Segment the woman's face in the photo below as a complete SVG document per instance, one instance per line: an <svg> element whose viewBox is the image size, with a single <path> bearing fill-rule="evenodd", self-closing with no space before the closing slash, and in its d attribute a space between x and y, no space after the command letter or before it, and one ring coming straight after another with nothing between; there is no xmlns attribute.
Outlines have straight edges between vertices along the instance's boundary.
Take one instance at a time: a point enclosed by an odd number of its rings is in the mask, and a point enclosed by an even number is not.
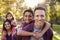
<svg viewBox="0 0 60 40"><path fill-rule="evenodd" d="M28 25L33 19L33 15L29 12L25 12L25 15L24 13L23 17L24 23L25 21Z"/></svg>
<svg viewBox="0 0 60 40"><path fill-rule="evenodd" d="M11 14L8 14L7 17L8 20L11 20L13 18Z"/></svg>
<svg viewBox="0 0 60 40"><path fill-rule="evenodd" d="M9 30L11 28L11 24L8 23L10 22L5 22L5 26L6 30Z"/></svg>

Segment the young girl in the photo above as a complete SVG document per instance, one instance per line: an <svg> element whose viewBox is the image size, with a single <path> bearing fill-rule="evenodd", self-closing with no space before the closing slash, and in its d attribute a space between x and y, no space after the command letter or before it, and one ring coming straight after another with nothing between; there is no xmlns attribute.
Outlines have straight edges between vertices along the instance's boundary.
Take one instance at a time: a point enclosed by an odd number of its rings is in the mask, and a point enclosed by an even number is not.
<svg viewBox="0 0 60 40"><path fill-rule="evenodd" d="M11 13L12 12L8 12L6 15L6 20L7 20L11 21L11 25L13 25L13 27L16 27L16 21Z"/></svg>
<svg viewBox="0 0 60 40"><path fill-rule="evenodd" d="M12 35L13 37L14 32L16 32L16 31L15 27L12 27L11 22L9 20L5 20L7 21L4 21L3 25L2 36L2 40L12 40Z"/></svg>

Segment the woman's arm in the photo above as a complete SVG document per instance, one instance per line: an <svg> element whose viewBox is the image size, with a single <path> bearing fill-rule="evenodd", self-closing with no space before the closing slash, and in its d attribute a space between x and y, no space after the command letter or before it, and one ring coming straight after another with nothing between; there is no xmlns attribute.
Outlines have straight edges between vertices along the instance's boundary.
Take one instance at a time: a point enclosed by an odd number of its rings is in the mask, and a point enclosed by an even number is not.
<svg viewBox="0 0 60 40"><path fill-rule="evenodd" d="M44 28L41 32L42 33L40 33L42 37L50 27L51 26L50 23L46 22L46 24Z"/></svg>
<svg viewBox="0 0 60 40"><path fill-rule="evenodd" d="M50 28L50 23L46 22L46 25L44 29L39 33L30 32L22 30L23 29L18 29L17 31L17 35L24 36L34 36L35 38L39 38L43 36L46 31Z"/></svg>
<svg viewBox="0 0 60 40"><path fill-rule="evenodd" d="M33 36L34 33L33 32L29 32L19 29L17 31L17 35L24 36Z"/></svg>
<svg viewBox="0 0 60 40"><path fill-rule="evenodd" d="M50 27L50 23L46 22L46 25L43 30L39 33L36 33L32 36L35 37L36 39L40 39L46 32Z"/></svg>
<svg viewBox="0 0 60 40"><path fill-rule="evenodd" d="M6 31L3 31L2 34L2 40L6 40Z"/></svg>
<svg viewBox="0 0 60 40"><path fill-rule="evenodd" d="M46 26L44 28L40 33L37 33L33 36L38 39L42 37L50 27L51 26L50 23L46 22Z"/></svg>

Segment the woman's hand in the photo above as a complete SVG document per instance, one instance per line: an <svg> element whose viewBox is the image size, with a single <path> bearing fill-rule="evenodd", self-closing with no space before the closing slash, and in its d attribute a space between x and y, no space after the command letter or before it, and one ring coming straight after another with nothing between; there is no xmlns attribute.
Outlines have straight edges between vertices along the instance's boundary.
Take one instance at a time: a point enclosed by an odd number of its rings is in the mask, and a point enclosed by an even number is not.
<svg viewBox="0 0 60 40"><path fill-rule="evenodd" d="M33 36L34 37L37 39L39 39L43 36L42 35L41 33L34 33Z"/></svg>

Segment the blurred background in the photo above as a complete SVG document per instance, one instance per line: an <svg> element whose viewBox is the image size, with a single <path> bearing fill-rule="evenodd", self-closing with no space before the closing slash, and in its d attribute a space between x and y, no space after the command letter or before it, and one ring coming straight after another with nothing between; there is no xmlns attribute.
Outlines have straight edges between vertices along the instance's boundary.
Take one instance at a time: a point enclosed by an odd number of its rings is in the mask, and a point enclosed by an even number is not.
<svg viewBox="0 0 60 40"><path fill-rule="evenodd" d="M18 26L22 21L22 18L23 16L22 17L24 10L29 9L33 9L33 11L35 7L40 6L46 8L47 16L47 21L51 23L51 26L53 30L54 35L53 40L60 40L60 0L0 0L0 40L1 40L2 30L2 25L5 17L8 11L12 12L13 15L17 21Z"/></svg>

